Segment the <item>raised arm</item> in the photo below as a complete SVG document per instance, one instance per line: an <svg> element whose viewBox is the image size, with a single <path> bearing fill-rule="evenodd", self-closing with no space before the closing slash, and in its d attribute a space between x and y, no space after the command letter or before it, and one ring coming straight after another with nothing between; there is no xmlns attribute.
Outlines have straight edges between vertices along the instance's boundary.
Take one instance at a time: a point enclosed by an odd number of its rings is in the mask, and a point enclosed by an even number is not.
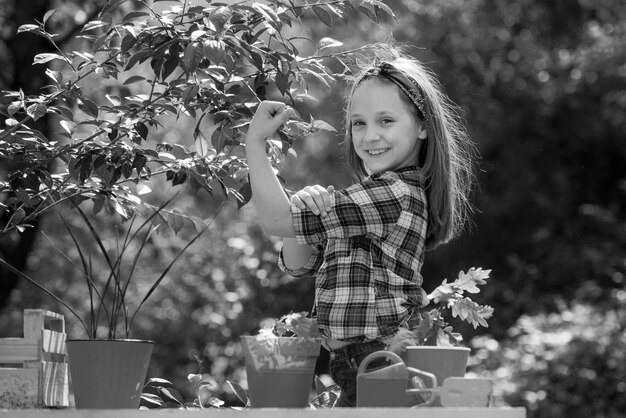
<svg viewBox="0 0 626 418"><path fill-rule="evenodd" d="M266 154L266 138L272 136L280 126L288 120L292 112L282 103L278 102L264 101L259 106L250 124L246 138L246 152L250 175L250 180L252 191L252 201L256 208L259 220L263 228L268 234L285 237L291 237L295 236L289 200L275 174Z"/></svg>

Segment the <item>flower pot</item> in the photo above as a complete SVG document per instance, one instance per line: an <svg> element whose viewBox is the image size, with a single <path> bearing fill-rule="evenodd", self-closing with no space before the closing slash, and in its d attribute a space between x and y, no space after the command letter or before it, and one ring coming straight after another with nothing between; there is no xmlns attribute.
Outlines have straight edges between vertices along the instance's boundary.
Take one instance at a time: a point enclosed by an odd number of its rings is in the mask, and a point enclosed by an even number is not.
<svg viewBox="0 0 626 418"><path fill-rule="evenodd" d="M245 357L249 396L252 407L260 408L267 407L300 408L308 405L313 380L315 365L320 352L321 340L289 337L243 336L241 338L243 351Z"/></svg>
<svg viewBox="0 0 626 418"><path fill-rule="evenodd" d="M139 340L67 340L68 360L76 407L80 409L115 409L138 408L154 342Z"/></svg>
<svg viewBox="0 0 626 418"><path fill-rule="evenodd" d="M407 366L415 368L436 375L437 383L440 388L447 377L464 377L466 370L470 349L466 347L416 346L408 346L401 356ZM432 404L432 406L442 406L438 396Z"/></svg>

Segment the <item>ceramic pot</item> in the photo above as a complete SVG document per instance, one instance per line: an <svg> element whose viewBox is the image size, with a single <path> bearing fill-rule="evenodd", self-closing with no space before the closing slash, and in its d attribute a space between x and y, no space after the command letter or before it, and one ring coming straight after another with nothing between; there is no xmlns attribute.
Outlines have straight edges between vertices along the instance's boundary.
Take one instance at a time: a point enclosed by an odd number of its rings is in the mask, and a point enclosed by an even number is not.
<svg viewBox="0 0 626 418"><path fill-rule="evenodd" d="M316 362L320 352L321 341L319 340L291 337L283 337L267 338L259 336L241 336L243 352L245 356L248 390L251 406L257 408L279 407L284 408L299 408L307 406L311 392Z"/></svg>
<svg viewBox="0 0 626 418"><path fill-rule="evenodd" d="M153 341L135 340L67 340L67 345L69 369L77 409L138 409L141 395L153 347Z"/></svg>

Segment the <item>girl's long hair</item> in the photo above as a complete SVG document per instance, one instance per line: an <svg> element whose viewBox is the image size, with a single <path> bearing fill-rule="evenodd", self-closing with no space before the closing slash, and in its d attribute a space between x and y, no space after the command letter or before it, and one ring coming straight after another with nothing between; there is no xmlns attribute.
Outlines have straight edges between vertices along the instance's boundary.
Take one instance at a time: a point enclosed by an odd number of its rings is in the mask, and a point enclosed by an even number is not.
<svg viewBox="0 0 626 418"><path fill-rule="evenodd" d="M368 175L352 144L351 127L349 112L354 91L365 78L367 71L382 61L390 63L417 82L421 88L426 100L426 110L428 114L428 134L421 151L421 161L416 161L416 165L420 167L425 180L426 195L428 202L428 223L426 241L426 248L430 250L453 239L460 233L473 210L470 200L471 190L475 180L474 165L476 150L466 131L460 109L447 97L435 75L419 61L404 54L395 45L386 44L375 47L376 56L369 65L359 65L360 71L353 76L345 110L345 136L348 162L359 181Z"/></svg>

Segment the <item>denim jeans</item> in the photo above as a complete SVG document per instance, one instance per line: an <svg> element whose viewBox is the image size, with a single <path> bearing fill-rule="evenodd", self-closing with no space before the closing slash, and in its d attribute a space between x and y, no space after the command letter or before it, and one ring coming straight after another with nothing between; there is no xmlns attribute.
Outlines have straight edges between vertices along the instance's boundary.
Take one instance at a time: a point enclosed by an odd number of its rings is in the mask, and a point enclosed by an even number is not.
<svg viewBox="0 0 626 418"><path fill-rule="evenodd" d="M362 343L354 343L330 352L330 373L333 380L341 389L341 395L334 407L356 407L357 385L356 379L359 365L371 353L385 349L386 344L379 341L371 341ZM368 369L384 366L387 361L383 357L370 363Z"/></svg>

